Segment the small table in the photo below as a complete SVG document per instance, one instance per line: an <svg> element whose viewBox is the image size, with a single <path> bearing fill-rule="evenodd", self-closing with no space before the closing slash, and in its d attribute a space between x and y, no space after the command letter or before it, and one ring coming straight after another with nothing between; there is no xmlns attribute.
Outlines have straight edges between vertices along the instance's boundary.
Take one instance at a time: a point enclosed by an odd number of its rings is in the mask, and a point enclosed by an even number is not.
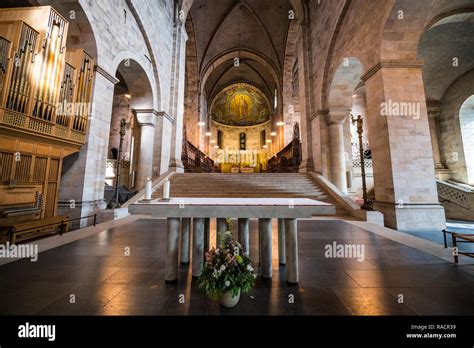
<svg viewBox="0 0 474 348"><path fill-rule="evenodd" d="M205 244L209 237L209 219L213 217L217 218L217 235L219 240L219 233L225 231L225 221L227 217L238 218L239 234L239 240L245 252L249 252L249 218L255 218L259 219L259 251L260 273L263 278L272 278L272 218L278 218L278 232L279 260L280 264L286 264L286 271L287 281L291 283L299 283L298 261L297 218L310 218L314 215L323 215L336 214L334 205L306 198L173 198L168 201L154 200L147 202L141 201L135 204L130 205L129 210L131 214L140 214L167 218L167 250L165 276L165 281L175 281L178 275L179 253L179 236L181 228L181 261L187 262L189 254L189 247L190 219L193 218L192 276L201 276L203 265Z"/></svg>

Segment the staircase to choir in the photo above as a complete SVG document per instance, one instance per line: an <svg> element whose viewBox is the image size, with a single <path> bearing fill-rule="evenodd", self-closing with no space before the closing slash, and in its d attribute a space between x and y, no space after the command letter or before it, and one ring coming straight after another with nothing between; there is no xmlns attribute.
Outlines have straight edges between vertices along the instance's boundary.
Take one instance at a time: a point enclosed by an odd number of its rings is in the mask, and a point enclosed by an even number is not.
<svg viewBox="0 0 474 348"><path fill-rule="evenodd" d="M209 197L274 198L308 198L326 202L336 206L336 214L339 216L349 214L339 205L312 179L310 175L301 173L257 173L253 174L223 173L178 173L171 176L170 181L170 197ZM153 193L153 198L158 198L162 196L162 187Z"/></svg>

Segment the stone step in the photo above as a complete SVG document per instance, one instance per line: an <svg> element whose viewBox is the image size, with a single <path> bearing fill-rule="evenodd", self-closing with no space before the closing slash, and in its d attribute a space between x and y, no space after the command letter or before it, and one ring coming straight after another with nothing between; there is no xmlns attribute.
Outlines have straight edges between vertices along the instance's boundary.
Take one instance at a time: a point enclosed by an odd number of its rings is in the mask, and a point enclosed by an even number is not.
<svg viewBox="0 0 474 348"><path fill-rule="evenodd" d="M324 201L336 205L336 211L341 211L341 209L311 177L306 174L300 173L233 173L229 174L217 173L176 173L170 179L170 197L203 197L230 198L234 197L251 198L269 197L272 198L309 198ZM158 198L162 196L162 187L161 187L153 193L153 198Z"/></svg>

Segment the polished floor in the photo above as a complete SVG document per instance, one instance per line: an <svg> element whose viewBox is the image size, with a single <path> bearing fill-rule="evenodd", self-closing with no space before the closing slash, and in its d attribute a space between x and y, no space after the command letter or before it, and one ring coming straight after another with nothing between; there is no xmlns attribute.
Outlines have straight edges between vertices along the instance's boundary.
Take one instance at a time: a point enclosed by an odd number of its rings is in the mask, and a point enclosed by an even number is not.
<svg viewBox="0 0 474 348"><path fill-rule="evenodd" d="M258 280L252 292L243 295L238 305L232 309L221 308L217 303L206 298L195 285L188 266L180 266L178 283L166 284L164 279L166 220L142 219L109 229L92 236L40 253L37 263L21 260L0 266L0 314L17 315L217 315L225 314L256 315L474 315L474 267L454 264L344 222L336 220L305 220L299 222L300 270L300 285L296 286L286 284L284 267L279 268L274 240L273 280ZM353 258L325 258L325 246L334 242L341 244L353 244L364 245L364 262ZM258 262L257 221L251 221L251 258L256 266ZM274 239L276 239L276 226L274 222Z"/></svg>

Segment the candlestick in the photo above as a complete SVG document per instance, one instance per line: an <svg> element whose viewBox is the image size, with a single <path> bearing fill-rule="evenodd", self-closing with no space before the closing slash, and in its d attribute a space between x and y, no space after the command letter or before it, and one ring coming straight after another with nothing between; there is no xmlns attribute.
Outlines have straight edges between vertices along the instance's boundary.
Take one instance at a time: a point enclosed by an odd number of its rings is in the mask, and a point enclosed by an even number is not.
<svg viewBox="0 0 474 348"><path fill-rule="evenodd" d="M166 178L164 183L163 190L163 199L169 199L170 197L170 181Z"/></svg>
<svg viewBox="0 0 474 348"><path fill-rule="evenodd" d="M150 179L151 178L147 178L147 180L145 188L145 199L147 200L151 200L152 190L152 183Z"/></svg>

